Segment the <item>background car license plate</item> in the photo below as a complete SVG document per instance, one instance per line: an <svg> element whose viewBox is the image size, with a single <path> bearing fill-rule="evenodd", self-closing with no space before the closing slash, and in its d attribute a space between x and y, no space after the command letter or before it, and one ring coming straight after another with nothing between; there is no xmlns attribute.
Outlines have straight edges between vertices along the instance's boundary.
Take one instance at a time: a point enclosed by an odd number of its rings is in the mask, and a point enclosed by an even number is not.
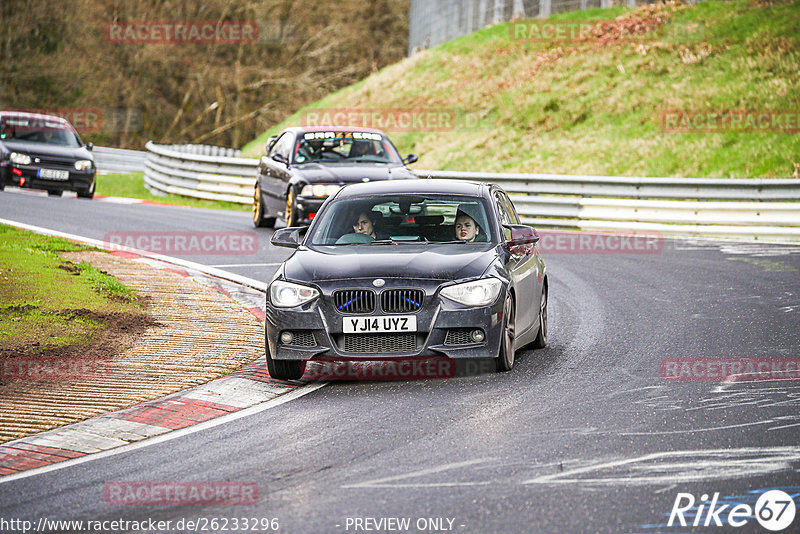
<svg viewBox="0 0 800 534"><path fill-rule="evenodd" d="M403 315L401 316L355 317L345 317L343 327L344 333L369 333L416 332L417 327L416 320L416 316L410 315Z"/></svg>
<svg viewBox="0 0 800 534"><path fill-rule="evenodd" d="M41 178L56 180L69 180L69 172L65 170L47 169L38 169L37 176Z"/></svg>

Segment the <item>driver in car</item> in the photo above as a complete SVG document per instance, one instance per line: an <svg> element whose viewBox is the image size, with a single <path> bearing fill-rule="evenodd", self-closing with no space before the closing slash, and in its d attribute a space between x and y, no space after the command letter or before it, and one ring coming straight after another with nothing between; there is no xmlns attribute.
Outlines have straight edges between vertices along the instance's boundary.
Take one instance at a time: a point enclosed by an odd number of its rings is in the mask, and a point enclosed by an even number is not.
<svg viewBox="0 0 800 534"><path fill-rule="evenodd" d="M354 232L368 235L374 239L377 239L376 229L375 228L377 224L377 214L372 211L362 211L357 216L353 224Z"/></svg>

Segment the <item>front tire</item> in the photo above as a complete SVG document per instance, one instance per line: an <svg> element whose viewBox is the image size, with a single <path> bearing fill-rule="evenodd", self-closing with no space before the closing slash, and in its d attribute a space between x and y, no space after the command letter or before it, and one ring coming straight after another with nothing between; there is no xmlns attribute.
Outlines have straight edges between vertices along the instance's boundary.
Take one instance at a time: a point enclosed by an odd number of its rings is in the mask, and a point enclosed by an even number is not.
<svg viewBox="0 0 800 534"><path fill-rule="evenodd" d="M254 190L253 213L253 223L255 227L274 227L275 221L275 217L263 217L264 213L264 210L260 187L257 184Z"/></svg>
<svg viewBox="0 0 800 534"><path fill-rule="evenodd" d="M272 378L282 380L298 380L303 376L306 365L306 361L288 360L274 360L269 353L269 348L267 348L266 360L268 372Z"/></svg>
<svg viewBox="0 0 800 534"><path fill-rule="evenodd" d="M296 201L294 189L293 187L290 187L287 193L287 199L285 211L285 218L286 226L289 227L295 226L297 224Z"/></svg>
<svg viewBox="0 0 800 534"><path fill-rule="evenodd" d="M539 310L539 327L536 339L533 342L532 347L537 349L544 348L547 343L547 308L548 294L546 286L543 288Z"/></svg>
<svg viewBox="0 0 800 534"><path fill-rule="evenodd" d="M511 370L514 364L515 350L515 309L513 297L509 293L506 297L503 310L504 321L503 319L502 337L500 345L499 353L496 359L497 372L505 372Z"/></svg>
<svg viewBox="0 0 800 534"><path fill-rule="evenodd" d="M88 191L84 192L79 191L76 193L79 198L82 198L93 199L95 192L96 181L93 181Z"/></svg>

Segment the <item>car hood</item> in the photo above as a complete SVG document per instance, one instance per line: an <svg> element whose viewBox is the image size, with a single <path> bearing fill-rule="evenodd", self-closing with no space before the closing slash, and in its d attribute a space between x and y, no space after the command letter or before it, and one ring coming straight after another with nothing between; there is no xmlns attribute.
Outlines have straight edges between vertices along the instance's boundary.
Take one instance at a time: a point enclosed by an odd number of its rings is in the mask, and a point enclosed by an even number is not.
<svg viewBox="0 0 800 534"><path fill-rule="evenodd" d="M9 140L5 140L1 142L9 152L18 152L30 155L39 156L50 156L83 159L94 159L91 152L86 147L68 147L42 143Z"/></svg>
<svg viewBox="0 0 800 534"><path fill-rule="evenodd" d="M284 274L287 279L302 282L316 282L360 278L391 278L453 280L480 276L498 255L493 244L478 245L458 243L454 244L421 244L322 246L311 249L301 247L284 263Z"/></svg>
<svg viewBox="0 0 800 534"><path fill-rule="evenodd" d="M296 172L310 183L335 183L344 184L364 181L365 177L369 181L376 180L399 179L412 179L418 177L404 166L395 164L371 164L367 163L355 164L329 164L309 163L295 167Z"/></svg>

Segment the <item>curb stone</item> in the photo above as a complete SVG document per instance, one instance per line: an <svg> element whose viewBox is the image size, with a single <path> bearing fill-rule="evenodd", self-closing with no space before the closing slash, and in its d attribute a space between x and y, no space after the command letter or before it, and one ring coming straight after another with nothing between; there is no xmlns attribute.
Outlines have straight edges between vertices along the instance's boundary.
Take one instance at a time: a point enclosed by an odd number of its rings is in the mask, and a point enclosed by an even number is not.
<svg viewBox="0 0 800 534"><path fill-rule="evenodd" d="M122 446L193 425L265 402L295 390L305 383L298 381L282 381L271 378L266 369L265 356L233 373L199 386L115 412L108 413L77 423L8 442L0 446L0 481L4 475L10 475ZM265 294L255 289L184 267L177 268L169 263L128 252L117 251L109 253L184 276L216 290L230 297L242 305L263 323L265 319Z"/></svg>

